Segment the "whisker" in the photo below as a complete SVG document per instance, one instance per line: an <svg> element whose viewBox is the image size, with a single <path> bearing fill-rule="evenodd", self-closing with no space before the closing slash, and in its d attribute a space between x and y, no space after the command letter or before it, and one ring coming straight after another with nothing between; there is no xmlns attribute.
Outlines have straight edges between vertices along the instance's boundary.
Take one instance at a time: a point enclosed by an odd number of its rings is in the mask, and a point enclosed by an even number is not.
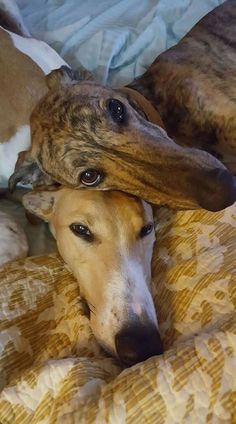
<svg viewBox="0 0 236 424"><path fill-rule="evenodd" d="M89 302L87 302L88 306L89 309L91 313L95 316L96 314L96 309L94 305Z"/></svg>
<svg viewBox="0 0 236 424"><path fill-rule="evenodd" d="M89 302L84 298L81 298L81 300L83 305L85 316L86 314L89 318L89 314L92 313L94 315L96 315L96 309L94 305Z"/></svg>
<svg viewBox="0 0 236 424"><path fill-rule="evenodd" d="M90 307L91 306L95 311L96 309L96 307L92 304L89 302L87 302L89 306Z"/></svg>

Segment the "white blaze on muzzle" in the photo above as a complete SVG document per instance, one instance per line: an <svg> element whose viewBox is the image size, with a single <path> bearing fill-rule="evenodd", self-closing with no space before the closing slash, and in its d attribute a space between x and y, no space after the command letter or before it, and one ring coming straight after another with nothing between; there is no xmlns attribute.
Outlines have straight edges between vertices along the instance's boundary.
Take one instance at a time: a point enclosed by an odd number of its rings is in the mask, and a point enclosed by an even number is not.
<svg viewBox="0 0 236 424"><path fill-rule="evenodd" d="M126 326L130 327L134 326L137 328L152 325L158 332L158 325L156 313L150 289L150 264L144 262L146 266L130 258L125 258L119 271L116 270L112 272L110 281L105 286L105 292L103 292L103 303L100 303L100 308L96 312L96 317L91 313L91 326L95 335L101 344L108 350L116 353L115 340L116 335Z"/></svg>
<svg viewBox="0 0 236 424"><path fill-rule="evenodd" d="M157 325L157 319L154 304L150 290L150 280L151 282L150 267L151 265L148 263L142 264L133 259L128 259L124 270L123 271L122 280L124 281L125 289L125 301L128 314L130 317L133 315L139 318L141 322L145 321L149 321Z"/></svg>

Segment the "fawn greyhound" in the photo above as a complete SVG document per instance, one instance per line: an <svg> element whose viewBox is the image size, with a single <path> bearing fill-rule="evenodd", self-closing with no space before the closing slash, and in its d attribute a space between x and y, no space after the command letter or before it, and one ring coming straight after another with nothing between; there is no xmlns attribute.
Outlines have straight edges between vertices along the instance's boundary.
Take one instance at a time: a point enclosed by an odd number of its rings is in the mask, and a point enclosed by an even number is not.
<svg viewBox="0 0 236 424"><path fill-rule="evenodd" d="M26 208L43 219L49 222L52 232L56 239L59 252L79 282L81 295L86 301L90 311L90 321L92 330L99 343L108 351L119 358L125 365L131 365L152 356L162 353L162 345L158 330L156 314L150 290L151 272L151 261L155 236L151 206L135 197L115 191L76 190L68 188L61 188L56 191L43 191L31 192L23 197L23 203Z"/></svg>
<svg viewBox="0 0 236 424"><path fill-rule="evenodd" d="M35 107L31 117L31 145L29 151L20 154L15 171L10 181L11 188L19 181L37 184L49 184L54 181L72 187L95 187L100 190L117 189L136 195L154 204L161 204L179 208L196 208L200 207L213 211L222 209L235 202L236 196L236 186L235 179L222 163L228 164L227 156L234 153L236 120L235 109L236 20L234 0L229 0L205 17L177 46L162 54L146 73L127 88L115 90L107 87L103 87L91 81L76 81L69 69L65 68L52 72L44 81L45 87L39 88L43 97ZM161 117L172 140L162 127ZM216 159L217 154L222 161Z"/></svg>

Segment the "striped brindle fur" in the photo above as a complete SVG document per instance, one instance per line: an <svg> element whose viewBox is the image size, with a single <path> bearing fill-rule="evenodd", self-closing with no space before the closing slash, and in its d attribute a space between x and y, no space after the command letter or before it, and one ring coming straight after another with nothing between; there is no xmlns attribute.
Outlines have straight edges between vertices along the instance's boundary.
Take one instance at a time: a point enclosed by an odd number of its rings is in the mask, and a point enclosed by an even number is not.
<svg viewBox="0 0 236 424"><path fill-rule="evenodd" d="M162 54L157 58L145 74L131 84L132 88L137 90L149 99L157 108L165 124L168 134L178 143L184 146L200 148L213 154L222 160L235 176L236 172L236 41L236 0L228 0L205 17L175 46Z"/></svg>
<svg viewBox="0 0 236 424"><path fill-rule="evenodd" d="M206 17L176 46L161 55L145 74L134 82L130 87L159 112L167 131L149 120L142 105L133 93L101 86L91 81L77 81L66 67L47 75L48 92L34 109L31 119L32 142L30 150L20 156L15 173L10 181L11 187L19 180L31 182L47 174L49 183L54 181L71 187L80 188L86 184L82 177L86 170L95 170L101 177L93 183L100 190L118 189L138 196L154 204L167 205L174 208L203 208L214 211L222 209L233 203L236 198L236 188L235 179L218 158L228 165L227 156L233 154L236 140L236 83L236 18L234 1L227 1ZM235 169L231 166L233 174Z"/></svg>

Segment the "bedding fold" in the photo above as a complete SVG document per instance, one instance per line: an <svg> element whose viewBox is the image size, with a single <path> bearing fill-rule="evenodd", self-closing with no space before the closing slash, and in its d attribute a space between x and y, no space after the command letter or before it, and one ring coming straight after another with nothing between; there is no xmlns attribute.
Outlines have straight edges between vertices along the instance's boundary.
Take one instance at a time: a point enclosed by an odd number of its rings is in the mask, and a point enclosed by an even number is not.
<svg viewBox="0 0 236 424"><path fill-rule="evenodd" d="M17 0L25 22L32 35L49 43L75 70L81 65L92 72L96 80L103 84L109 84L113 86L121 86L129 83L136 77L142 74L159 54L179 41L203 16L222 3L224 0L150 0L143 1L131 0L105 0L96 2L92 0L87 1L75 0L60 1L56 0Z"/></svg>

